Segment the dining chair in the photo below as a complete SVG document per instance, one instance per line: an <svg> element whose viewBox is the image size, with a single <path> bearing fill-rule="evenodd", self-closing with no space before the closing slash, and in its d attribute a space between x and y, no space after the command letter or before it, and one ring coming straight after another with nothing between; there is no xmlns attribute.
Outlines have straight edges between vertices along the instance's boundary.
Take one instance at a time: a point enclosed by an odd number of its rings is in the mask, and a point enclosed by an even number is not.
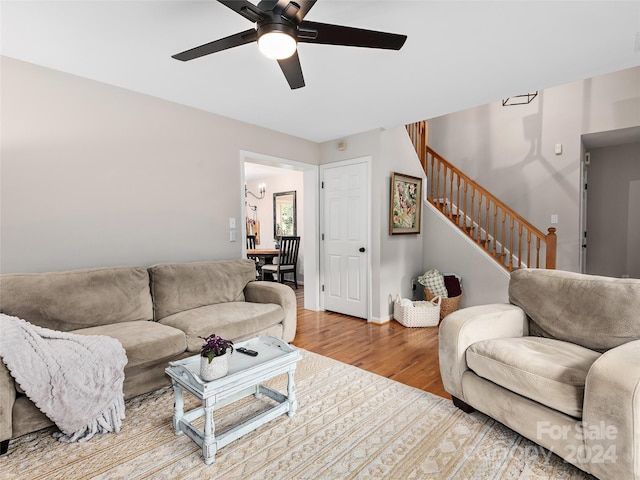
<svg viewBox="0 0 640 480"><path fill-rule="evenodd" d="M262 266L259 257L250 255L248 253L247 258L253 260L256 265L256 279L261 278L261 268ZM247 250L256 249L256 235L247 235L246 239L247 243Z"/></svg>
<svg viewBox="0 0 640 480"><path fill-rule="evenodd" d="M262 280L265 280L265 273L271 273L279 283L284 283L284 275L293 273L293 280L296 289L298 288L297 279L297 265L300 237L298 236L283 236L281 238L279 254L277 258L278 264L266 264L262 266L261 273Z"/></svg>

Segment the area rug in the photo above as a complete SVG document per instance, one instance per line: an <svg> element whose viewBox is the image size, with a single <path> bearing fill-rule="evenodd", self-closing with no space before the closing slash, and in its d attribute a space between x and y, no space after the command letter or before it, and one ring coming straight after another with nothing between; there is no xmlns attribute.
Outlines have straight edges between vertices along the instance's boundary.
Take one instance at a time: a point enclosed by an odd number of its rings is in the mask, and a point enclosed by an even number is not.
<svg viewBox="0 0 640 480"><path fill-rule="evenodd" d="M590 476L482 414L465 414L445 399L304 350L296 372L296 388L299 405L295 417L281 416L218 451L214 465L205 466L198 446L184 435L175 435L172 425L173 391L168 387L126 402L126 416L120 433L99 435L86 443L65 444L52 438L52 429L45 430L11 441L8 454L0 458L0 476L4 479L244 479L399 479L592 479ZM249 397L214 412L215 430L224 431L240 419L265 409L269 400ZM273 380L269 385L285 392L286 375ZM186 396L186 407L193 408L198 404Z"/></svg>

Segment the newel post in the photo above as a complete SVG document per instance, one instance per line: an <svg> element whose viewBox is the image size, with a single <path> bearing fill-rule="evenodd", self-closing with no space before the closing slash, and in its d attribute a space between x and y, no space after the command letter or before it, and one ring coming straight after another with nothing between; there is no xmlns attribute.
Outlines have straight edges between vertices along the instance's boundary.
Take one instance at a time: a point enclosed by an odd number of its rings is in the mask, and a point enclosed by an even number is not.
<svg viewBox="0 0 640 480"><path fill-rule="evenodd" d="M548 233L546 236L546 269L556 269L556 247L557 243L556 228L552 227L548 227Z"/></svg>

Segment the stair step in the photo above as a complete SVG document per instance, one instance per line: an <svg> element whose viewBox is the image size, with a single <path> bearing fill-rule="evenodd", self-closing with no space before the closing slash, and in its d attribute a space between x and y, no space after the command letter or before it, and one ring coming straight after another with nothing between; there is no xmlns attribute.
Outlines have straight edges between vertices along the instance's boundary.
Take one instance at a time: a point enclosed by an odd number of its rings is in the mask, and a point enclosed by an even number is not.
<svg viewBox="0 0 640 480"><path fill-rule="evenodd" d="M434 203L435 207L446 215L447 215L447 211L446 213L447 208L447 204L445 203L439 202Z"/></svg>
<svg viewBox="0 0 640 480"><path fill-rule="evenodd" d="M460 217L466 220L464 214L454 213L449 214L448 210L450 206L448 199L440 199L436 200L432 199L431 202L443 215L451 221L467 235L472 240L482 247L486 252L495 257L498 262L504 266L507 270L512 271L518 269L517 262L515 264L509 265L507 256L505 252L495 252L491 251L491 239L484 238L478 239L477 236L477 226L473 225L460 225L459 222Z"/></svg>

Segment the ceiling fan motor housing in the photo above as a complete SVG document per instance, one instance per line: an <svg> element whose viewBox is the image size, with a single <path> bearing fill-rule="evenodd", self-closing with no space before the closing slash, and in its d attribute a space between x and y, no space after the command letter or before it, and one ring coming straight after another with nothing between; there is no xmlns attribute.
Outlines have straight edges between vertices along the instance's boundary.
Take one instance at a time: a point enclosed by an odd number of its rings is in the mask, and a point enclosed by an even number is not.
<svg viewBox="0 0 640 480"><path fill-rule="evenodd" d="M263 35L267 33L275 33L277 32L287 34L297 41L297 27L289 21L281 17L271 18L257 23L257 37L258 39Z"/></svg>

